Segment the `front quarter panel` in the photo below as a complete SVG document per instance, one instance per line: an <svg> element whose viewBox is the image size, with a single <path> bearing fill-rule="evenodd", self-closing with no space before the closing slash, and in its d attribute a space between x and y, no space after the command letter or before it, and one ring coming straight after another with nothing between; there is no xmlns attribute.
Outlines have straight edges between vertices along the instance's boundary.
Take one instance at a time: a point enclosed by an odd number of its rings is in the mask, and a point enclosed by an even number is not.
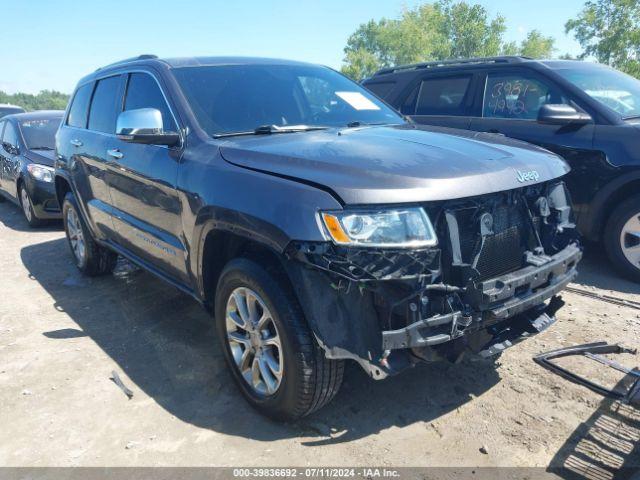
<svg viewBox="0 0 640 480"><path fill-rule="evenodd" d="M183 209L183 224L190 255L190 269L194 278L198 276L205 236L212 230L226 231L255 241L281 254L291 240L318 241L326 240L318 222L317 211L341 209L341 205L331 194L309 185L229 164L221 157L217 146L205 143L186 151L180 167L178 183Z"/></svg>

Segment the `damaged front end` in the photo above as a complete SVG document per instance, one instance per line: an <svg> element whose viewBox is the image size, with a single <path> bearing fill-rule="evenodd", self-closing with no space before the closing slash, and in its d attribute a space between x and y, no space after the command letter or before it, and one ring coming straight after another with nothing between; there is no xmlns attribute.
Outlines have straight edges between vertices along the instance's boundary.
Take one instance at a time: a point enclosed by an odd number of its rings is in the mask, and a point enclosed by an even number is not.
<svg viewBox="0 0 640 480"><path fill-rule="evenodd" d="M286 252L291 261L285 263L310 325L328 358L355 359L374 378L384 378L420 361L457 360L467 353L488 357L501 353L505 348L545 329L555 322L555 313L564 304L558 294L577 275L576 266L582 256L571 214L570 202L564 184L556 181L483 196L422 205L433 221L439 244L433 247L415 248L382 248L343 246L328 242L292 242Z"/></svg>

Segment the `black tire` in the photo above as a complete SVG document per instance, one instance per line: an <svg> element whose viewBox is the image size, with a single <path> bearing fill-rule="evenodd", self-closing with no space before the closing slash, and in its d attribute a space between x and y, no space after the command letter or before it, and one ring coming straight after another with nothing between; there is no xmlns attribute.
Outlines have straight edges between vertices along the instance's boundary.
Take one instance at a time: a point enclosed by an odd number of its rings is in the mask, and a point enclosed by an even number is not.
<svg viewBox="0 0 640 480"><path fill-rule="evenodd" d="M68 192L64 198L62 211L64 228L73 257L78 268L84 275L91 276L97 276L110 274L116 266L118 255L114 252L97 244L94 239L83 218L78 207L75 197L72 192ZM68 220L70 213L71 209L75 215L82 233L84 242L84 254L79 258L76 254L70 237Z"/></svg>
<svg viewBox="0 0 640 480"><path fill-rule="evenodd" d="M285 275L273 270L267 270L253 261L245 258L239 258L228 262L219 279L215 300L215 321L217 334L223 349L226 362L238 387L248 402L261 413L277 420L294 421L319 409L331 401L341 386L345 362L326 359L323 351L317 344L307 324L297 299ZM250 289L259 295L271 313L281 341L283 355L283 371L281 383L275 393L268 396L258 394L245 380L234 360L227 337L226 320L226 308L228 300L234 290L242 287Z"/></svg>
<svg viewBox="0 0 640 480"><path fill-rule="evenodd" d="M640 195L636 195L620 203L613 211L608 220L605 228L604 237L605 248L610 259L614 266L624 275L636 282L640 282L640 262L635 264L630 261L625 255L623 248L623 241L628 245L636 245L634 237L627 236L623 239L621 238L625 224L634 217L640 218ZM637 244L640 246L640 237Z"/></svg>
<svg viewBox="0 0 640 480"><path fill-rule="evenodd" d="M33 208L32 202L28 191L22 183L18 186L18 197L21 208L26 221L31 228L35 228L43 225L45 222L37 217Z"/></svg>

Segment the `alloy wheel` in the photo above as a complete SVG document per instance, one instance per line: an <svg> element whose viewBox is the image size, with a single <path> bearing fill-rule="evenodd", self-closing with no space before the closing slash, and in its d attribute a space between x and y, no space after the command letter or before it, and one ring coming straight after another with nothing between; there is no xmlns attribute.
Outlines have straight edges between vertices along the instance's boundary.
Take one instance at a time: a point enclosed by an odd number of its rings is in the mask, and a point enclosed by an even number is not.
<svg viewBox="0 0 640 480"><path fill-rule="evenodd" d="M21 203L25 217L30 223L32 220L32 213L31 202L28 193L24 187L20 189Z"/></svg>
<svg viewBox="0 0 640 480"><path fill-rule="evenodd" d="M67 233L71 247L77 262L80 266L84 262L86 253L86 246L84 236L79 218L74 208L69 208L66 215Z"/></svg>
<svg viewBox="0 0 640 480"><path fill-rule="evenodd" d="M627 260L635 267L640 269L640 212L631 217L623 226L620 237L620 242L622 251Z"/></svg>
<svg viewBox="0 0 640 480"><path fill-rule="evenodd" d="M257 293L245 287L240 287L233 290L227 301L226 310L226 323L227 341L237 368L244 380L254 392L261 396L270 396L276 393L281 383L283 375L283 360L281 339L272 315L264 302Z"/></svg>

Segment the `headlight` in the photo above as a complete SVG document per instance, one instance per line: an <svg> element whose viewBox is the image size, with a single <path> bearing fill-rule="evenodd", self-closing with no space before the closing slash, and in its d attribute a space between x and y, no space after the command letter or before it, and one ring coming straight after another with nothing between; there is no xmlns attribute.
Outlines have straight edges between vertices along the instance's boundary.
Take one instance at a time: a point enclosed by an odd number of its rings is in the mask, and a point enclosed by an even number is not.
<svg viewBox="0 0 640 480"><path fill-rule="evenodd" d="M46 182L53 182L54 176L54 169L50 167L42 165L36 164L30 164L26 167L28 171L35 180Z"/></svg>
<svg viewBox="0 0 640 480"><path fill-rule="evenodd" d="M420 247L437 245L437 239L429 217L422 208L399 208L397 209L362 211L358 210L321 213L322 220L330 236L336 244L375 247Z"/></svg>

